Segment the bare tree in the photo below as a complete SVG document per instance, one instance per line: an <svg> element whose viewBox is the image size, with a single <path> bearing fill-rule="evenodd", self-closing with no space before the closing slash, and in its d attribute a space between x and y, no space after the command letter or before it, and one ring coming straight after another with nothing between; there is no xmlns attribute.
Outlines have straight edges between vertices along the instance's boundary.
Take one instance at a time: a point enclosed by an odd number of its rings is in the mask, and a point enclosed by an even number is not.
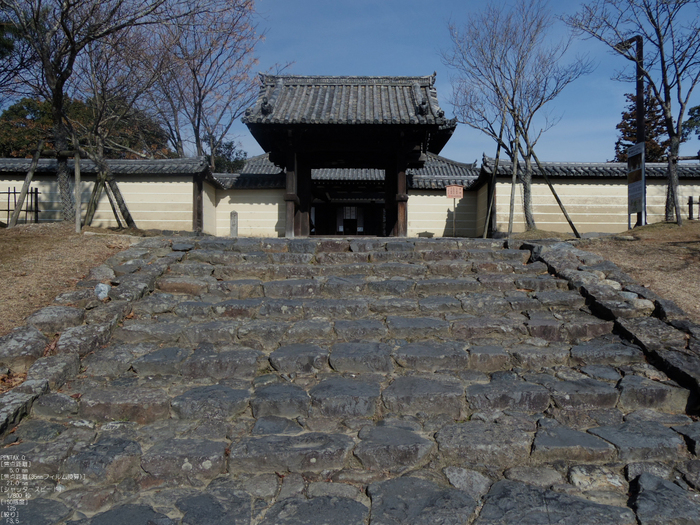
<svg viewBox="0 0 700 525"><path fill-rule="evenodd" d="M168 149L157 150L164 141L153 116L139 109L138 102L153 85L156 77L149 72L159 69L152 62L154 55L141 51L148 48L148 32L139 27L132 27L105 37L86 46L85 51L76 61L75 90L82 96L89 115L80 120L67 120L74 144L80 145L81 156L88 156L98 167L98 175L87 209L85 224L91 224L103 187L110 186L107 192L118 220L122 216L127 226L132 228L136 227L106 160L109 152L113 157L116 152L139 158L152 158L157 154L164 155Z"/></svg>
<svg viewBox="0 0 700 525"><path fill-rule="evenodd" d="M496 141L499 149L503 148L511 159L515 172L521 155L525 162L525 169L522 175L524 212L527 230L536 228L532 209L531 186L534 149L540 137L559 120L542 110L569 84L590 70L590 62L579 58L564 67L559 64L569 50L570 38L548 44L547 36L556 21L552 16L545 0L527 0L508 10L489 4L479 15L472 16L462 29L452 24L448 28L454 47L443 55L444 62L455 71L453 101L458 120L485 133ZM505 123L505 141L499 131Z"/></svg>
<svg viewBox="0 0 700 525"><path fill-rule="evenodd" d="M22 80L52 103L55 148L60 152L68 149L69 134L64 115L64 104L67 86L73 74L76 60L88 45L130 27L175 20L190 12L195 4L190 5L183 0L0 0L0 7L19 34L30 46L38 64L32 74L24 75ZM57 173L63 208L63 220L74 220L74 211L69 188L69 178L66 158L59 156ZM208 0L195 3L198 11L209 11Z"/></svg>
<svg viewBox="0 0 700 525"><path fill-rule="evenodd" d="M679 203L677 165L682 134L682 126L690 96L700 80L700 2L696 0L596 0L582 7L576 15L566 18L566 22L574 29L605 44L612 51L639 66L642 74L662 108L666 128L670 142L668 161L668 185L666 205L666 221L673 221L674 213L677 224L682 225L682 217ZM634 49L619 44L639 35L646 44L645 51L652 49L640 62ZM617 78L629 81L630 75L619 74Z"/></svg>
<svg viewBox="0 0 700 525"><path fill-rule="evenodd" d="M157 50L165 59L167 67L162 69L151 99L169 133L172 146L181 157L186 155L186 141L192 140L197 155L210 155L213 170L215 156L233 125L257 95L257 80L252 74L252 69L257 62L254 56L254 48L263 36L256 31L254 0L219 0L216 12L192 12L179 25L162 26L159 35L161 43Z"/></svg>

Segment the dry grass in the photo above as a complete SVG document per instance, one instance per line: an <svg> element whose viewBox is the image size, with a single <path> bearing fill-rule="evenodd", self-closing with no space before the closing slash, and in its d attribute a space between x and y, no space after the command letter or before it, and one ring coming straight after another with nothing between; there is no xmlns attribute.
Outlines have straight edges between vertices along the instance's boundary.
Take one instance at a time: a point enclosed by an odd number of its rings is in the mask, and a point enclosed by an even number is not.
<svg viewBox="0 0 700 525"><path fill-rule="evenodd" d="M98 265L115 253L127 248L131 243L129 237L114 235L83 235L75 233L73 224L64 223L22 225L11 229L0 229L0 324L0 337L14 328L23 324L26 317L35 311L52 303L55 297L61 293L75 289L75 284L86 275L91 268ZM114 233L108 230L89 229L106 233Z"/></svg>
<svg viewBox="0 0 700 525"><path fill-rule="evenodd" d="M700 221L686 221L682 228L674 224L662 223L636 228L623 235L582 242L580 247L604 257L613 262L630 275L639 283L647 287L662 297L672 300L685 311L693 321L700 324ZM630 237L635 240L625 240L624 237Z"/></svg>

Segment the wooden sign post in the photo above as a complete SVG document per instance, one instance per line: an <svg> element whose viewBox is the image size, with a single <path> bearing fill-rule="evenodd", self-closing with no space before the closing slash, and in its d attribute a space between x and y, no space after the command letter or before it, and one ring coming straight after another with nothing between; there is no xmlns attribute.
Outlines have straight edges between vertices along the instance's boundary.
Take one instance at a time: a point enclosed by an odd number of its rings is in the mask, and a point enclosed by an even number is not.
<svg viewBox="0 0 700 525"><path fill-rule="evenodd" d="M459 199L461 200L463 197L463 186L459 185L447 185L446 188L446 194L448 199L451 198L453 199L453 237L456 237L456 200Z"/></svg>

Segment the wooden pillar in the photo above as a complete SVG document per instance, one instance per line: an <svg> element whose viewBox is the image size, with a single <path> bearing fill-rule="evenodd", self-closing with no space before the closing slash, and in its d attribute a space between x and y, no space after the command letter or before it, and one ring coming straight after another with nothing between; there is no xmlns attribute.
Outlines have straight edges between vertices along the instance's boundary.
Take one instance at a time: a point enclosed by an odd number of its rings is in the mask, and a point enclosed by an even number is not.
<svg viewBox="0 0 700 525"><path fill-rule="evenodd" d="M295 218L296 206L299 201L297 193L296 155L292 154L286 163L286 189L285 200L286 204L285 225L285 238L293 238L295 235Z"/></svg>
<svg viewBox="0 0 700 525"><path fill-rule="evenodd" d="M310 216L312 196L311 187L311 169L308 163L301 159L297 158L297 184L298 206L295 215L295 236L309 237L310 233Z"/></svg>
<svg viewBox="0 0 700 525"><path fill-rule="evenodd" d="M407 191L406 170L405 166L400 165L397 169L397 192L396 196L397 210L396 233L394 234L398 237L407 237L407 206L408 196Z"/></svg>
<svg viewBox="0 0 700 525"><path fill-rule="evenodd" d="M385 203L386 229L384 233L387 236L397 236L397 224L398 214L396 197L398 192L398 175L395 162L387 163L385 170Z"/></svg>

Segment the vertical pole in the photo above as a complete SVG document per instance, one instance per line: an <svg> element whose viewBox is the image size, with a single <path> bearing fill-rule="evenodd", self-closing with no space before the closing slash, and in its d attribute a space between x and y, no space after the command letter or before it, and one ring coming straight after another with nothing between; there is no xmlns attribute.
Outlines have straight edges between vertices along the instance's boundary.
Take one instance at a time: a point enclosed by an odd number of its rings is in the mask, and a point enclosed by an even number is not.
<svg viewBox="0 0 700 525"><path fill-rule="evenodd" d="M397 212L396 235L399 237L407 237L407 199L408 201L406 174L404 165L397 168L397 193L396 197L397 205Z"/></svg>
<svg viewBox="0 0 700 525"><path fill-rule="evenodd" d="M453 237L457 237L456 234L456 198L453 198Z"/></svg>
<svg viewBox="0 0 700 525"><path fill-rule="evenodd" d="M310 165L303 155L301 159L297 158L296 168L297 182L297 192L299 200L299 204L297 212L295 216L297 224L295 224L295 234L307 238L310 234L310 213L312 196L311 185L311 170Z"/></svg>
<svg viewBox="0 0 700 525"><path fill-rule="evenodd" d="M645 115L644 92L643 62L644 58L643 51L643 40L641 36L634 37L636 44L636 105L637 127L637 143L646 143L645 132ZM637 219L636 226L643 226L646 222L646 181L643 180L644 187L643 190L643 211L637 213ZM642 163L645 164L645 159L642 159Z"/></svg>
<svg viewBox="0 0 700 525"><path fill-rule="evenodd" d="M35 218L34 222L37 223L39 222L39 199L38 197L39 193L38 188L34 188L34 210Z"/></svg>
<svg viewBox="0 0 700 525"><path fill-rule="evenodd" d="M693 220L693 197L691 196L689 196L689 220Z"/></svg>
<svg viewBox="0 0 700 525"><path fill-rule="evenodd" d="M74 157L75 181L75 222L76 234L81 232L81 177L80 154L77 150Z"/></svg>

